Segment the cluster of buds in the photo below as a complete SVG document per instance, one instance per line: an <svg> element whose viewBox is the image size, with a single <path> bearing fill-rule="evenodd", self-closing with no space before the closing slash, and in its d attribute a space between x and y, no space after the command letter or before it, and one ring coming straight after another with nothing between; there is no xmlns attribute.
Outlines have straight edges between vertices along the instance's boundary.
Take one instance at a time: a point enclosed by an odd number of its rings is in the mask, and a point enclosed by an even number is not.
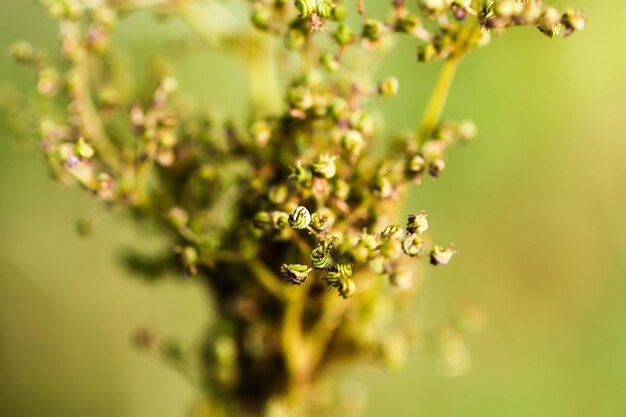
<svg viewBox="0 0 626 417"><path fill-rule="evenodd" d="M446 151L450 145L468 143L477 135L474 123L442 121L440 115L454 65L473 48L487 44L491 33L522 25L533 25L549 36L567 36L584 28L586 19L580 12L568 9L562 13L538 0L422 0L418 11L407 6L405 0L393 0L386 20L368 14L363 0L352 3L341 0L249 0L249 21L239 23L237 14L219 0L89 2L77 0L47 0L42 2L51 18L59 24L61 54L58 60L22 41L11 50L13 59L34 69L37 96L55 110L24 131L39 133L41 144L55 178L72 178L110 207L126 207L140 223L153 225L167 237L169 252L148 260L129 256L129 266L153 277L174 266L186 277L196 277L213 293L218 319L202 348L201 381L224 407L251 407L231 414L261 414L271 399L291 397L286 395L347 356L372 355L386 365L397 366L405 356L411 332L394 323L405 303L395 302L411 293L418 273L415 262L424 259L434 265L448 265L456 249L431 243L426 212L413 210L404 227L396 225L404 195L425 178L440 178L446 166ZM217 117L179 89L170 69L177 59L156 60L150 73L133 76L110 42L117 21L139 9L180 18L210 48L237 56L249 66L252 103L249 119ZM370 105L380 99L394 99L401 89L397 77L376 78L367 63L382 59L399 35L416 40L418 61L446 60L442 74L418 130L386 138L384 148L375 144L380 138L379 118ZM447 363L465 370L466 348L457 329L441 338ZM171 349L168 357L179 357L180 349ZM20 115L15 105L10 115Z"/></svg>

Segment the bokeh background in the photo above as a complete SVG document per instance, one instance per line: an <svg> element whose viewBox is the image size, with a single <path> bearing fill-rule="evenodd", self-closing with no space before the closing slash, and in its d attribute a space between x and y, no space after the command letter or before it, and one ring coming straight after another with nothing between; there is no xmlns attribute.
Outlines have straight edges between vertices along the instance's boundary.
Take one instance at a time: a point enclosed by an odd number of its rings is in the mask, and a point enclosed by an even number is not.
<svg viewBox="0 0 626 417"><path fill-rule="evenodd" d="M424 323L441 323L463 303L477 303L489 313L486 331L470 339L474 367L468 375L452 379L442 376L430 355L414 351L406 368L392 373L370 367L350 373L370 390L368 416L470 416L493 417L626 416L626 47L626 2L569 0L570 4L587 9L589 29L567 40L546 40L532 29L512 30L463 62L445 114L452 119L473 118L481 134L475 143L452 151L447 171L438 182L424 181L409 203L429 212L433 231L439 242L454 242L462 254L446 268L428 269L416 316ZM43 160L35 146L13 141L3 125L0 134L0 416L98 417L181 416L193 404L194 393L183 378L156 358L137 351L130 343L130 334L139 325L148 325L191 342L200 336L209 314L202 291L191 282L165 281L149 286L131 277L116 261L121 247L159 247L154 236L143 236L124 216L104 214L92 238L83 239L76 234L73 220L96 207L93 201L77 189L59 187L48 180ZM381 69L381 75L398 75L402 91L397 99L380 103L390 130L415 126L431 87L437 64L425 67L413 62L414 45L406 41ZM181 62L181 86L218 107L235 111L242 106L233 92L240 88L241 69L207 55ZM5 51L15 39L28 39L39 45L54 46L55 29L32 0L0 0L0 50ZM182 28L174 23L157 24L150 16L139 16L121 26L116 42L126 42L139 57ZM23 90L31 87L28 72L0 58L0 84Z"/></svg>

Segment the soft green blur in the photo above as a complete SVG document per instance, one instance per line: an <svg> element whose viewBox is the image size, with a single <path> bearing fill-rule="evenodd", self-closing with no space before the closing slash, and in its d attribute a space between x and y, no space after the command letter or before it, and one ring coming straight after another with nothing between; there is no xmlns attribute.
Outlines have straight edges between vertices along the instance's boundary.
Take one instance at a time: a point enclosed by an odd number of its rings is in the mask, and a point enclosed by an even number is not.
<svg viewBox="0 0 626 417"><path fill-rule="evenodd" d="M441 375L432 356L415 350L406 369L393 373L368 367L349 374L366 384L370 392L369 416L598 416L626 416L626 309L624 305L626 269L626 56L624 52L626 1L557 1L585 8L590 20L588 30L567 40L547 40L533 30L513 30L470 56L461 67L445 114L453 119L472 118L480 128L477 142L452 151L447 171L437 183L427 179L410 200L411 208L429 211L433 236L441 243L453 242L462 253L446 268L429 268L416 315L422 323L440 324L466 302L478 304L489 313L487 331L470 339L474 366L470 374L452 380ZM78 189L57 187L47 178L45 166L35 145L12 140L3 130L0 141L0 416L98 417L181 416L193 405L194 394L183 378L156 358L137 351L130 345L130 335L137 326L146 325L191 343L202 336L203 327L210 318L202 289L194 284L168 281L149 286L131 277L116 262L121 247L159 246L154 236L143 236L124 215L104 213L93 237L85 239L76 235L73 220L98 206ZM414 44L405 41L381 70L381 75L398 75L401 86L399 98L379 103L385 113L389 130L415 126L432 85L437 64L425 67L413 62ZM235 111L242 105L233 99L244 73L213 64L212 57L204 56L183 62L181 86L219 108ZM18 38L53 46L55 31L31 0L0 0L0 51ZM176 25L156 26L148 17L122 27L118 39L140 51L181 29ZM31 82L28 72L1 58L0 83L28 89Z"/></svg>

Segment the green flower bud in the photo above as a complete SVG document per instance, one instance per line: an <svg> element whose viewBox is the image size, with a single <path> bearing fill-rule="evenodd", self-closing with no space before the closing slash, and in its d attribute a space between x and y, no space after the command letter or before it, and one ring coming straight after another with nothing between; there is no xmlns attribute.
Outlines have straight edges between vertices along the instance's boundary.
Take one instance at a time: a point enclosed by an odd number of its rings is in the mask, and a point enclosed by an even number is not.
<svg viewBox="0 0 626 417"><path fill-rule="evenodd" d="M92 231L93 231L94 223L92 218L85 216L78 219L77 218L76 225L76 229L78 233L81 237L86 237L90 235L91 235Z"/></svg>
<svg viewBox="0 0 626 417"><path fill-rule="evenodd" d="M278 185L271 188L268 193L268 197L271 202L275 204L283 204L287 199L288 195L288 191L287 186L283 185Z"/></svg>
<svg viewBox="0 0 626 417"><path fill-rule="evenodd" d="M425 171L426 163L423 157L419 155L414 155L410 160L407 167L408 172L414 176L419 176Z"/></svg>
<svg viewBox="0 0 626 417"><path fill-rule="evenodd" d="M185 227L188 223L189 219L189 215L185 209L178 207L173 207L166 212L165 217L171 224L177 228Z"/></svg>
<svg viewBox="0 0 626 417"><path fill-rule="evenodd" d="M105 173L101 173L97 175L96 180L95 191L99 197L105 200L111 200L115 197L114 188L115 184L113 178L109 174Z"/></svg>
<svg viewBox="0 0 626 417"><path fill-rule="evenodd" d="M328 209L320 209L319 211L312 214L311 219L311 227L318 231L322 231L326 229L334 223L334 215L332 211Z"/></svg>
<svg viewBox="0 0 626 417"><path fill-rule="evenodd" d="M425 14L430 17L435 17L442 14L446 9L446 0L422 0L421 7Z"/></svg>
<svg viewBox="0 0 626 417"><path fill-rule="evenodd" d="M59 86L59 82L60 76L56 69L48 67L43 69L38 73L37 90L42 96L50 97L54 95L58 92Z"/></svg>
<svg viewBox="0 0 626 417"><path fill-rule="evenodd" d="M459 142L466 143L474 139L477 133L477 129L475 124L471 121L465 120L458 124L457 131L457 135Z"/></svg>
<svg viewBox="0 0 626 417"><path fill-rule="evenodd" d="M427 214L423 211L419 212L421 213L416 214L412 214L408 216L407 221L406 230L408 234L421 234L428 230L429 225L427 219Z"/></svg>
<svg viewBox="0 0 626 417"><path fill-rule="evenodd" d="M271 11L266 7L262 5L256 4L252 11L251 16L251 21L253 25L257 28L261 30L266 30L269 28L272 17Z"/></svg>
<svg viewBox="0 0 626 417"><path fill-rule="evenodd" d="M435 178L438 178L441 174L445 168L445 162L443 159L437 158L429 162L428 167L428 171L431 176Z"/></svg>
<svg viewBox="0 0 626 417"><path fill-rule="evenodd" d="M291 28L286 32L284 40L284 44L287 49L294 50L298 50L302 48L306 42L307 34L299 28Z"/></svg>
<svg viewBox="0 0 626 417"><path fill-rule="evenodd" d="M303 207L304 206L300 206L294 209L289 217L289 223L292 228L300 230L307 228L311 222L311 217L310 213L307 208Z"/></svg>
<svg viewBox="0 0 626 417"><path fill-rule="evenodd" d="M35 49L32 44L25 41L19 41L12 45L9 52L11 59L18 63L23 64L30 64L34 62L37 54Z"/></svg>
<svg viewBox="0 0 626 417"><path fill-rule="evenodd" d="M348 263L337 263L339 264L335 264L332 271L337 273L342 277L346 278L352 276L353 271L352 270L352 265Z"/></svg>
<svg viewBox="0 0 626 417"><path fill-rule="evenodd" d="M332 18L337 21L340 21L344 20L348 13L348 10L344 3L340 3L335 5L333 9Z"/></svg>
<svg viewBox="0 0 626 417"><path fill-rule="evenodd" d="M273 220L271 214L268 212L263 211L257 213L254 218L254 226L259 229L263 230L267 230L273 226Z"/></svg>
<svg viewBox="0 0 626 417"><path fill-rule="evenodd" d="M421 62L426 63L430 62L436 58L438 54L437 49L433 43L429 43L425 45L418 48L417 57L418 61Z"/></svg>
<svg viewBox="0 0 626 417"><path fill-rule="evenodd" d="M350 278L345 278L347 279L342 280L339 285L338 288L339 293L342 297L347 299L348 298L352 297L356 292L356 285L354 281Z"/></svg>
<svg viewBox="0 0 626 417"><path fill-rule="evenodd" d="M387 260L391 260L398 259L402 255L403 251L402 244L400 240L393 239L395 240L388 240L384 241L381 247L381 253Z"/></svg>
<svg viewBox="0 0 626 417"><path fill-rule="evenodd" d="M335 176L336 172L335 157L328 154L322 154L314 161L311 167L313 172L314 173L326 178L329 179Z"/></svg>
<svg viewBox="0 0 626 417"><path fill-rule="evenodd" d="M299 285L305 282L308 277L308 275L312 269L305 265L297 264L283 264L281 267L281 271L286 281L294 285Z"/></svg>
<svg viewBox="0 0 626 417"><path fill-rule="evenodd" d="M451 259L457 252L451 248L445 248L438 245L435 245L432 250L430 254L430 263L433 265L447 265Z"/></svg>
<svg viewBox="0 0 626 417"><path fill-rule="evenodd" d="M553 37L558 35L561 19L561 15L557 9L553 7L546 7L543 12L539 18L537 23L540 30L549 37Z"/></svg>
<svg viewBox="0 0 626 417"><path fill-rule="evenodd" d="M362 37L371 41L378 41L384 33L385 28L383 23L378 20L374 19L368 19L363 23Z"/></svg>
<svg viewBox="0 0 626 417"><path fill-rule="evenodd" d="M399 83L396 77L388 77L381 81L378 87L379 94L384 97L392 97L398 94L399 87Z"/></svg>
<svg viewBox="0 0 626 417"><path fill-rule="evenodd" d="M311 93L310 89L303 85L295 85L288 89L287 98L291 106L297 109L306 110L310 108L313 104L313 97Z"/></svg>
<svg viewBox="0 0 626 417"><path fill-rule="evenodd" d="M301 185L306 186L310 186L312 177L312 173L310 169L302 164L299 160L293 169L291 176L295 181Z"/></svg>
<svg viewBox="0 0 626 417"><path fill-rule="evenodd" d="M323 18L329 18L332 16L333 12L333 5L331 1L329 0L317 0L317 4L316 11L317 15L318 15Z"/></svg>
<svg viewBox="0 0 626 417"><path fill-rule="evenodd" d="M295 0L295 6L299 13L301 18L307 17L314 13L316 9L317 0Z"/></svg>
<svg viewBox="0 0 626 417"><path fill-rule="evenodd" d="M323 270L329 269L333 264L333 259L330 253L329 246L321 244L314 248L311 253L310 256L313 268Z"/></svg>
<svg viewBox="0 0 626 417"><path fill-rule="evenodd" d="M415 235L409 235L403 240L402 245L403 250L405 254L411 257L419 256L423 252L424 248L424 242L419 236Z"/></svg>
<svg viewBox="0 0 626 417"><path fill-rule="evenodd" d="M565 27L565 36L568 36L575 31L581 31L585 29L586 23L586 19L582 12L574 10L569 9L562 15L561 22Z"/></svg>
<svg viewBox="0 0 626 417"><path fill-rule="evenodd" d="M267 121L263 120L259 120L252 124L250 131L251 135L258 147L263 148L269 141L271 137L272 133L272 127Z"/></svg>
<svg viewBox="0 0 626 417"><path fill-rule="evenodd" d="M335 183L335 187L333 193L335 197L342 201L346 201L349 197L351 188L347 181L346 181L342 179L338 179Z"/></svg>
<svg viewBox="0 0 626 417"><path fill-rule="evenodd" d="M344 23L340 23L334 32L333 36L336 42L341 46L345 46L351 43L354 35L352 31L349 26Z"/></svg>
<svg viewBox="0 0 626 417"><path fill-rule="evenodd" d="M331 73L335 72L339 69L340 65L340 64L332 53L324 53L320 59L321 64L327 71Z"/></svg>
<svg viewBox="0 0 626 417"><path fill-rule="evenodd" d="M197 249L191 246L186 246L182 248L178 248L177 252L180 254L180 257L184 267L185 275L188 276L193 276L197 275L197 268L198 254Z"/></svg>
<svg viewBox="0 0 626 417"><path fill-rule="evenodd" d="M233 365L236 363L237 355L237 346L235 342L232 337L225 335L220 335L214 339L212 349L213 347L213 354L216 362L221 365Z"/></svg>
<svg viewBox="0 0 626 417"><path fill-rule="evenodd" d="M269 215L271 215L271 219L273 227L278 230L287 228L290 224L290 217L287 213L279 211L274 211Z"/></svg>
<svg viewBox="0 0 626 417"><path fill-rule="evenodd" d="M422 26L420 19L412 15L408 15L403 17L398 18L395 22L395 29L397 32L411 34L415 35Z"/></svg>
<svg viewBox="0 0 626 417"><path fill-rule="evenodd" d="M389 240L395 240L400 239L403 237L404 233L403 229L400 226L396 225L391 225L387 227L381 233L381 239L386 241Z"/></svg>
<svg viewBox="0 0 626 417"><path fill-rule="evenodd" d="M390 179L386 177L379 177L376 182L375 186L375 190L379 197L383 199L391 197L393 193L394 189Z"/></svg>
<svg viewBox="0 0 626 417"><path fill-rule="evenodd" d="M366 234L362 234L353 249L352 254L353 257L356 262L366 262L370 257L374 250L378 247L378 243L376 237Z"/></svg>
<svg viewBox="0 0 626 417"><path fill-rule="evenodd" d="M514 15L519 11L520 11L518 5L523 7L522 3L518 3L514 0L497 0L494 4L493 9L494 15L501 17L508 18Z"/></svg>
<svg viewBox="0 0 626 417"><path fill-rule="evenodd" d="M84 138L79 138L74 147L74 152L79 156L86 159L90 159L94 156L95 152L94 148L86 142Z"/></svg>
<svg viewBox="0 0 626 417"><path fill-rule="evenodd" d="M361 152L365 144L363 136L359 131L355 130L349 130L341 137L341 144L350 154L354 156L358 156Z"/></svg>

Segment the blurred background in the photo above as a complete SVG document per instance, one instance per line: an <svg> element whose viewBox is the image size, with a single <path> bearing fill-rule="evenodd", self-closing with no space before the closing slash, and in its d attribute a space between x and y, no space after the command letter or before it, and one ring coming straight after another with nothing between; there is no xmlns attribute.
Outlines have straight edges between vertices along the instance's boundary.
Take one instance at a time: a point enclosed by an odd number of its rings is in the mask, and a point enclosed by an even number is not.
<svg viewBox="0 0 626 417"><path fill-rule="evenodd" d="M461 66L445 115L453 119L473 118L479 127L479 138L469 146L453 149L445 175L435 183L427 179L412 195L411 209L427 209L434 237L441 243L453 242L462 253L446 268L429 268L415 316L423 323L440 324L467 302L481 306L490 318L485 332L470 339L474 367L468 375L452 379L441 375L431 354L414 351L406 368L396 373L367 367L348 373L351 378L364 382L370 393L368 416L592 416L626 416L626 162L626 50L625 1L554 1L586 9L590 21L586 31L566 40L546 40L534 29L511 30L488 47L474 52ZM181 416L193 403L194 393L183 378L156 358L139 352L129 343L134 329L143 324L190 342L199 337L210 315L202 290L191 282L164 281L151 286L130 277L117 261L121 247L159 247L155 237L141 235L129 220L117 214L104 214L91 238L78 237L73 221L97 205L79 189L58 187L48 179L44 162L35 145L13 141L2 124L0 134L0 416L98 417ZM398 75L401 87L398 98L378 103L385 114L389 131L416 126L439 64L423 66L413 62L415 44L404 41L380 70L380 75ZM240 88L242 69L207 55L180 62L181 87L222 109L235 110L241 106L230 93ZM38 45L54 47L55 29L34 1L2 0L0 4L0 50L4 52L15 39L27 39ZM182 28L175 23L156 24L150 16L139 16L121 25L115 42L126 42L139 57ZM0 83L23 91L33 85L29 72L1 58Z"/></svg>

